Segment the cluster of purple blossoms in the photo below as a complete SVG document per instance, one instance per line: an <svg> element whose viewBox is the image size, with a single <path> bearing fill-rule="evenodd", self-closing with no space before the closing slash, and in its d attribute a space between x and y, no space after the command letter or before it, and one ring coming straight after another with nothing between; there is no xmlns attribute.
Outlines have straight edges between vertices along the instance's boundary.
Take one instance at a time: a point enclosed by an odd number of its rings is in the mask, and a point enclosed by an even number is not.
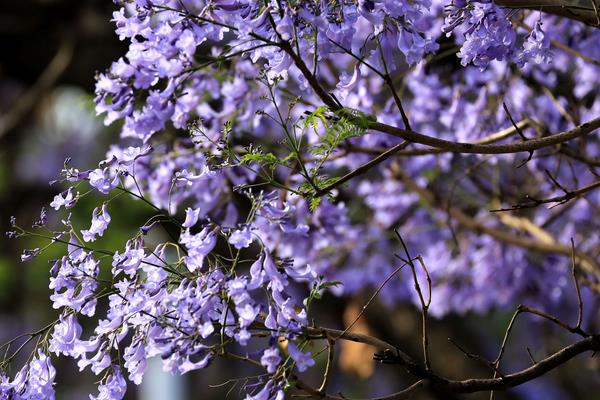
<svg viewBox="0 0 600 400"><path fill-rule="evenodd" d="M600 244L596 223L592 223L597 193L558 214L544 207L527 209L522 215L489 219L487 211L514 197L559 196L561 188L554 181L569 182L573 188L594 182L596 173L578 158L562 163L551 157L537 157L515 169L521 155L505 155L490 159L432 152L418 145L408 150L406 159L383 161L366 174L354 176L351 184L320 193L343 174L372 159L371 153L401 144L401 138L364 129L364 121L408 128L397 102L404 103L412 130L440 139L470 142L508 139L498 134L519 124L519 133L542 136L567 129L600 113L597 79L598 67L550 50L551 40L578 35L581 55L600 58L599 35L552 16L544 16L546 32L537 13L524 19L535 24L530 32L517 32L507 11L491 2L454 2L445 17L442 1L361 0L357 1L122 0L113 16L120 39L130 41L127 53L97 78L96 109L107 124L123 120L122 144L112 146L98 168L82 171L65 166L64 181L74 185L56 196L50 205L56 210L73 208L80 197L79 186L88 184L107 200L93 210L90 229L70 229L52 240L69 237L67 253L50 270L53 307L62 310L49 341L48 352L75 358L80 369L104 375L94 399L122 399L129 381L140 384L149 358L161 357L164 370L176 375L208 367L212 360L232 348L265 369L269 378L247 384L247 399L283 399L294 369L301 373L316 363L304 336L311 323L311 303L329 289L338 296L376 287L398 266L389 232L397 226L411 250L425 259L433 285L432 316L512 306L518 300L557 305L566 289L569 259L538 253L481 233L503 231L509 236L551 244L565 244L573 237L582 251L594 251ZM87 245L110 231L109 203L114 192L127 193L157 213L120 249L105 255ZM13 379L0 374L0 393L25 399L52 398L54 370L46 353L41 352ZM386 304L419 301L407 270L380 290ZM573 99L553 92L567 73L578 76ZM457 47L462 68L444 62L446 41ZM585 142L586 159L600 156L597 138ZM95 315L98 323L86 333L77 320ZM159 227L166 224L179 229L179 237L166 239ZM389 95L397 73L404 89L397 99ZM263 346L258 353L246 351L254 339ZM453 218L472 228L456 231ZM24 261L41 253L36 249L24 252ZM106 303L106 313L96 315L98 302ZM476 168L485 179L476 179L470 171Z"/></svg>
<svg viewBox="0 0 600 400"><path fill-rule="evenodd" d="M3 399L25 400L34 399L45 399L52 400L55 398L53 385L56 374L56 370L52 365L48 356L40 350L34 358L16 374L15 378L11 380L4 374L0 372L0 394Z"/></svg>

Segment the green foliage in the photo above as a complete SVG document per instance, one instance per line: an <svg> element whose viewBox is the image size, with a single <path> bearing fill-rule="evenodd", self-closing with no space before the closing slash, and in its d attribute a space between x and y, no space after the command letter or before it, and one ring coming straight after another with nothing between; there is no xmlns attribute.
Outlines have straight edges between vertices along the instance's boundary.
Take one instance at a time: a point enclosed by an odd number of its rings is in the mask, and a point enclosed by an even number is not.
<svg viewBox="0 0 600 400"><path fill-rule="evenodd" d="M318 134L320 124L325 130L325 134L321 135L319 144L311 149L311 154L316 158L318 163L312 172L316 173L331 154L343 141L353 137L358 137L365 134L372 119L368 116L360 111L348 108L343 109L334 113L330 112L328 107L321 106L308 115L303 122L303 128L311 127Z"/></svg>
<svg viewBox="0 0 600 400"><path fill-rule="evenodd" d="M341 144L348 139L366 134L373 117L354 109L344 108L332 113L328 107L321 106L306 115L300 126L304 129L312 129L320 138L318 144L311 148L309 152L313 158L315 164L307 173L307 181L301 185L300 190L309 201L310 209L314 210L320 203L320 198L329 186L336 183L341 177L331 177L321 171L324 164Z"/></svg>
<svg viewBox="0 0 600 400"><path fill-rule="evenodd" d="M293 127L301 130L312 129L319 137L319 142L306 151L302 147L302 136L298 137L293 131L287 131L285 143L290 151L283 158L272 152L266 151L261 147L249 146L244 149L244 154L236 158L240 165L250 168L258 167L264 174L263 178L270 183L276 182L275 171L278 166L295 169L298 165L305 180L297 190L309 201L310 210L314 211L321 203L321 197L328 192L327 188L338 181L341 177L331 177L321 171L324 165L345 140L366 134L370 123L373 118L357 110L347 108L334 112L325 106L321 106L306 115L300 123ZM308 154L311 158L312 167L307 168L304 154ZM227 143L226 135L222 142ZM282 120L282 125L286 122Z"/></svg>
<svg viewBox="0 0 600 400"><path fill-rule="evenodd" d="M309 208L311 212L314 212L320 204L321 202L321 197L317 197L313 196L310 200L309 204Z"/></svg>
<svg viewBox="0 0 600 400"><path fill-rule="evenodd" d="M282 162L277 156L270 152L268 153L264 153L259 149L251 148L249 153L247 153L241 156L240 161L243 164L247 164L256 163L264 167L267 167L272 170Z"/></svg>
<svg viewBox="0 0 600 400"><path fill-rule="evenodd" d="M247 151L239 159L240 165L247 165L256 164L272 175L276 167L279 166L289 167L289 162L293 157L292 152L283 158L278 157L277 155L271 152L264 152L261 147L256 147L250 146L244 149Z"/></svg>

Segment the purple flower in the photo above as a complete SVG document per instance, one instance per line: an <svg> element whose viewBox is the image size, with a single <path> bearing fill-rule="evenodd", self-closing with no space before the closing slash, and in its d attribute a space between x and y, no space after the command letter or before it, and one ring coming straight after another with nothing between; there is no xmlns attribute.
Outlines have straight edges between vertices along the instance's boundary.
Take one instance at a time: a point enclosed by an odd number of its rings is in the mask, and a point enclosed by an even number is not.
<svg viewBox="0 0 600 400"><path fill-rule="evenodd" d="M113 268L113 275L117 275L121 271L131 277L137 273L141 263L145 256L145 252L143 246L143 241L139 239L137 240L127 240L125 252L121 253L116 252L114 255L112 264Z"/></svg>
<svg viewBox="0 0 600 400"><path fill-rule="evenodd" d="M185 169L178 171L175 175L175 185L178 187L190 187L196 182L201 179L205 179L210 177L214 175L214 172L209 170L208 166L204 165L200 173L198 174L194 174Z"/></svg>
<svg viewBox="0 0 600 400"><path fill-rule="evenodd" d="M40 253L40 249L38 248L37 248L29 250L29 249L24 250L22 254L21 255L21 260L22 262L26 262L29 261L35 257Z"/></svg>
<svg viewBox="0 0 600 400"><path fill-rule="evenodd" d="M526 37L522 52L517 59L517 64L522 67L529 61L532 61L537 64L548 63L552 61L552 53L550 49L550 40L547 34L542 29L542 21L541 18L537 20L533 29Z"/></svg>
<svg viewBox="0 0 600 400"><path fill-rule="evenodd" d="M76 316L72 314L65 316L64 314L59 317L60 322L56 325L55 325L53 333L49 343L49 351L53 352L57 355L63 354L66 355L72 355L76 345L78 342L82 332L82 329L77 320Z"/></svg>
<svg viewBox="0 0 600 400"><path fill-rule="evenodd" d="M401 28L398 37L398 47L404 54L409 65L415 64L423 58L425 54L435 52L440 46L433 40L424 38L421 33L414 31L409 31Z"/></svg>
<svg viewBox="0 0 600 400"><path fill-rule="evenodd" d="M114 155L118 161L119 164L125 166L130 166L134 164L136 160L140 158L145 157L152 153L153 149L150 145L145 144L139 147L130 146L124 149L113 147L108 155Z"/></svg>
<svg viewBox="0 0 600 400"><path fill-rule="evenodd" d="M183 30L179 35L179 37L175 44L176 47L181 50L183 54L185 54L188 58L193 56L196 50L197 42L196 38L191 30Z"/></svg>
<svg viewBox="0 0 600 400"><path fill-rule="evenodd" d="M99 208L96 207L93 211L91 227L87 230L80 230L83 236L83 240L87 242L95 241L96 236L102 236L104 232L107 228L111 220L111 218L107 210L107 205L103 203L101 214Z"/></svg>
<svg viewBox="0 0 600 400"><path fill-rule="evenodd" d="M251 244L253 240L252 233L249 227L247 226L239 230L234 230L229 237L228 242L234 246L237 249L247 248Z"/></svg>
<svg viewBox="0 0 600 400"><path fill-rule="evenodd" d="M5 372L0 372L0 398L5 399L18 399L14 388L12 384L11 384L8 376L3 373Z"/></svg>
<svg viewBox="0 0 600 400"><path fill-rule="evenodd" d="M37 399L52 400L55 398L54 385L54 381L56 373L55 368L52 366L50 358L39 349L37 355L32 360L18 372L14 380L10 384L18 395L17 399Z"/></svg>
<svg viewBox="0 0 600 400"><path fill-rule="evenodd" d="M202 337L203 338L205 339L211 335L215 330L213 323L209 321L204 322L204 323L199 325L198 330L198 331Z"/></svg>
<svg viewBox="0 0 600 400"><path fill-rule="evenodd" d="M252 304L247 303L242 306L236 306L236 310L238 314L240 327L248 327L256 318L261 308L250 305Z"/></svg>
<svg viewBox="0 0 600 400"><path fill-rule="evenodd" d="M227 284L228 294L231 298L236 306L237 307L241 307L245 304L251 301L251 298L248 291L247 281L246 277L237 277L228 281Z"/></svg>
<svg viewBox="0 0 600 400"><path fill-rule="evenodd" d="M284 393L279 386L276 386L273 381L268 381L266 385L257 393L254 395L247 394L244 400L284 400Z"/></svg>
<svg viewBox="0 0 600 400"><path fill-rule="evenodd" d="M292 342L288 340L288 351L290 356L294 361L298 370L298 371L302 372L315 364L315 362L310 352L304 352L300 351L296 345Z"/></svg>
<svg viewBox="0 0 600 400"><path fill-rule="evenodd" d="M123 357L125 362L124 364L128 371L130 380L138 386L141 382L147 364L145 348L143 341L138 339L134 341L131 345L126 348Z"/></svg>
<svg viewBox="0 0 600 400"><path fill-rule="evenodd" d="M276 305L277 305L277 324L292 329L299 324L304 325L307 323L306 312L305 308L300 308L298 312L298 306L292 298L284 296L283 293L273 290L272 295Z"/></svg>
<svg viewBox="0 0 600 400"><path fill-rule="evenodd" d="M197 208L193 209L188 207L186 210L186 215L184 223L181 225L185 228L190 228L196 224L199 218L200 214L200 208Z"/></svg>
<svg viewBox="0 0 600 400"><path fill-rule="evenodd" d="M188 251L188 255L184 258L186 265L190 272L193 272L202 268L205 256L212 251L216 244L216 235L213 227L207 226L200 232L194 235L190 233L189 228L182 233L179 242L186 247Z"/></svg>
<svg viewBox="0 0 600 400"><path fill-rule="evenodd" d="M341 73L338 84L336 86L341 98L345 99L348 95L354 89L361 78L360 63L357 63L353 69L353 73L350 74L345 71Z"/></svg>
<svg viewBox="0 0 600 400"><path fill-rule="evenodd" d="M294 267L293 262L284 263L284 268L287 275L294 279L298 281L314 281L317 276L316 272L311 268L310 264L306 264L300 267Z"/></svg>
<svg viewBox="0 0 600 400"><path fill-rule="evenodd" d="M276 29L277 33L281 36L282 40L287 41L291 39L293 35L294 29L294 23L291 17L289 12L284 14L283 18L278 21L276 25Z"/></svg>
<svg viewBox="0 0 600 400"><path fill-rule="evenodd" d="M504 11L493 3L472 3L473 8L469 9L470 17L460 19L465 21L467 28L465 35L465 40L458 55L462 59L461 63L464 67L470 62L484 70L492 60L501 60L510 59L516 42L516 34L510 22L505 16Z"/></svg>
<svg viewBox="0 0 600 400"><path fill-rule="evenodd" d="M95 355L89 359L83 354L77 364L80 371L84 370L87 366L91 366L91 370L97 375L107 368L111 365L110 347L106 341L100 344L99 339L90 343L79 343L76 352L81 353L85 350L86 353L98 349Z"/></svg>
<svg viewBox="0 0 600 400"><path fill-rule="evenodd" d="M261 365L265 366L268 373L273 373L276 371L282 360L280 356L279 350L275 347L271 347L264 350L263 354L260 360Z"/></svg>
<svg viewBox="0 0 600 400"><path fill-rule="evenodd" d="M236 332L234 335L235 340L242 346L246 346L248 342L251 338L252 336L250 332L247 329L243 328Z"/></svg>
<svg viewBox="0 0 600 400"><path fill-rule="evenodd" d="M250 270L251 279L247 286L249 290L250 289L255 289L259 287L263 284L266 279L266 275L263 269L263 265L265 258L265 252L261 252L258 259L251 265Z"/></svg>
<svg viewBox="0 0 600 400"><path fill-rule="evenodd" d="M45 208L43 206L40 212L40 216L38 220L33 223L32 227L36 228L37 227L41 227L45 226L48 222L47 212Z"/></svg>
<svg viewBox="0 0 600 400"><path fill-rule="evenodd" d="M68 209L74 206L77 200L78 193L74 195L74 187L69 187L68 189L55 196L53 200L50 204L55 210L59 210L62 205L67 209Z"/></svg>
<svg viewBox="0 0 600 400"><path fill-rule="evenodd" d="M281 292L285 289L283 288L289 284L284 274L280 273L272 257L269 253L265 251L265 257L263 267L267 277L269 280L268 286L274 291Z"/></svg>
<svg viewBox="0 0 600 400"><path fill-rule="evenodd" d="M54 276L50 278L50 283L49 288L55 291L50 297L53 302L53 307L57 309L64 307L69 307L76 311L88 316L92 316L95 312L95 308L97 301L93 296L98 285L95 279L99 272L99 263L89 254L79 249L70 253L70 257L64 257L60 260L56 262L52 270Z"/></svg>
<svg viewBox="0 0 600 400"><path fill-rule="evenodd" d="M357 10L359 14L370 22L374 25L381 25L385 16L379 1L373 0L359 0Z"/></svg>
<svg viewBox="0 0 600 400"><path fill-rule="evenodd" d="M118 186L119 182L119 175L113 170L107 167L103 169L95 169L89 173L89 182L91 186L95 188L103 194L107 194L116 187Z"/></svg>
<svg viewBox="0 0 600 400"><path fill-rule="evenodd" d="M112 365L112 373L107 376L103 383L98 386L99 394L95 396L90 395L90 400L120 400L124 398L126 392L127 386L126 382L124 378L118 365Z"/></svg>
<svg viewBox="0 0 600 400"><path fill-rule="evenodd" d="M212 353L208 353L203 357L195 362L190 361L189 357L186 357L184 360L180 361L180 364L177 371L181 374L184 374L190 371L200 369L206 368L214 355Z"/></svg>

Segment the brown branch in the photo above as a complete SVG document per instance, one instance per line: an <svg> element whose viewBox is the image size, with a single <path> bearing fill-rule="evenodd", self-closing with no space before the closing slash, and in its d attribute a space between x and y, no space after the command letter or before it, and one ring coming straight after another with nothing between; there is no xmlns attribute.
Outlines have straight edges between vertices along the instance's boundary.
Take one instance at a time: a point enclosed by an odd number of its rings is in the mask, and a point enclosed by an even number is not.
<svg viewBox="0 0 600 400"><path fill-rule="evenodd" d="M316 193L317 196L322 196L326 194L335 188L343 184L357 176L365 173L377 165L386 160L399 151L405 148L410 144L405 141L387 150L373 159L358 167L350 172L346 174L338 180L331 184L323 188L319 189Z"/></svg>
<svg viewBox="0 0 600 400"><path fill-rule="evenodd" d="M500 141L509 137L518 132L513 125L509 127L488 135L472 142L476 144L491 144ZM446 150L437 148L418 148L416 149L400 151L395 155L404 157L411 156L415 156L439 154L450 152ZM386 148L370 147L364 147L348 145L344 147L347 151L352 152L372 154L378 155L388 150ZM516 123L518 128L522 129L535 124L532 120L526 118ZM598 163L600 166L600 161Z"/></svg>
<svg viewBox="0 0 600 400"><path fill-rule="evenodd" d="M429 388L440 394L452 394L471 393L494 390L506 390L535 379L563 364L580 354L590 351L600 351L600 335L592 335L561 349L542 360L527 368L518 372L500 377L479 379L450 380L430 373L405 390L388 396L379 397L371 400L396 400L409 398L417 389ZM345 397L341 397L325 394L313 389L298 379L295 386L316 398L335 400L348 399ZM361 335L359 342L377 343L381 345L380 340L370 337L365 339L365 335ZM308 328L320 332L323 328ZM348 333L347 335L356 335Z"/></svg>
<svg viewBox="0 0 600 400"><path fill-rule="evenodd" d="M600 336L595 335L583 339L560 350L551 355L532 366L519 372L507 375L503 377L487 379L468 379L460 381L454 381L450 380L437 383L434 385L450 393L472 393L481 391L496 390L505 390L519 385L537 378L568 361L578 355L590 351L600 351Z"/></svg>
<svg viewBox="0 0 600 400"><path fill-rule="evenodd" d="M503 242L530 250L543 253L562 254L562 255L571 256L571 247L555 241L540 241L521 236L518 236L511 232L488 226L466 214L458 208L449 207L447 211L453 219L465 228L469 229L475 232L485 234ZM443 209L443 206L429 190L418 185L415 181L405 174L399 165L392 165L392 171L395 176L404 182L405 186L410 190L418 194L427 203L432 207ZM578 261L583 269L598 276L600 273L600 267L594 258L582 252L576 252L576 257Z"/></svg>
<svg viewBox="0 0 600 400"><path fill-rule="evenodd" d="M341 330L321 327L307 327L306 332L309 336L309 338L322 338L326 339L328 335L336 339L341 339L370 345L383 350L396 350L395 346L385 341L369 335L352 332L345 332ZM407 354L400 352L400 356L405 364L410 365L417 365L415 361Z"/></svg>
<svg viewBox="0 0 600 400"><path fill-rule="evenodd" d="M492 145L449 141L429 136L410 130L400 128L379 122L368 121L369 129L395 136L410 142L422 144L449 152L476 154L505 154L527 152L555 145L589 134L600 127L600 116L572 129L557 134L516 143ZM284 41L278 46L290 56L316 94L331 111L340 113L351 120L358 118L350 113L345 113L343 107L337 102L335 98L322 87L315 75L313 75L300 56L295 53L291 45Z"/></svg>
<svg viewBox="0 0 600 400"><path fill-rule="evenodd" d="M475 360L481 363L488 368L502 377L503 375L500 370L496 367L495 363L491 362L480 355L470 352L465 349L456 342L452 338L448 338L448 341L453 345L468 358Z"/></svg>
<svg viewBox="0 0 600 400"><path fill-rule="evenodd" d="M597 0L538 0L534 1L526 0L496 0L495 3L500 6L515 9L529 9L554 14L572 19L577 20L594 27L600 28L600 24L598 21L598 16L596 10L596 5L592 3Z"/></svg>
<svg viewBox="0 0 600 400"><path fill-rule="evenodd" d="M574 190L565 190L563 187L562 189L566 194L560 196L556 196L544 199L533 199L530 197L531 201L526 203L516 204L509 208L505 208L490 210L492 212L496 212L511 211L526 208L531 208L536 207L543 204L552 203L557 203L556 205L564 204L573 199L579 197L600 187L600 180L581 188Z"/></svg>
<svg viewBox="0 0 600 400"><path fill-rule="evenodd" d="M587 337L591 336L591 335L582 330L579 326L572 326L564 322L556 317L549 314L545 312L529 306L520 305L517 310L522 313L529 313L543 318L572 333L577 334L583 337Z"/></svg>
<svg viewBox="0 0 600 400"><path fill-rule="evenodd" d="M527 141L505 144L498 144L492 145L449 141L432 137L415 132L402 129L389 125L378 122L370 122L369 127L374 130L392 135L411 142L423 144L449 152L475 154L507 154L531 151L563 143L588 134L600 128L600 116L572 129L556 134L539 138L531 139Z"/></svg>
<svg viewBox="0 0 600 400"><path fill-rule="evenodd" d="M572 275L576 289L576 293L578 301L578 317L576 325L576 328L579 329L581 328L583 317L583 304L580 287L576 274L576 268L575 247L574 240L575 239L571 238L572 258Z"/></svg>
<svg viewBox="0 0 600 400"><path fill-rule="evenodd" d="M425 388L429 386L429 381L423 380L419 380L407 388L399 392L382 397L378 397L363 399L361 400L405 400L412 399L415 392L420 389ZM297 388L310 394L310 397L327 400L351 400L353 399L343 396L338 396L327 394L322 394L317 391L302 381L297 379L295 383Z"/></svg>

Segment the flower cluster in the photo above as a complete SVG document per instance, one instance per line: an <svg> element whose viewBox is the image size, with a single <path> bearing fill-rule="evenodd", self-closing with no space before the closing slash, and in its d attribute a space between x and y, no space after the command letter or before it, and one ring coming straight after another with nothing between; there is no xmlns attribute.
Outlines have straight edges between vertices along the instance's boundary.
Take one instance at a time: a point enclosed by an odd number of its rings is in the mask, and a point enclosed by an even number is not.
<svg viewBox="0 0 600 400"><path fill-rule="evenodd" d="M60 310L47 344L13 379L0 374L0 396L23 399L53 398L54 371L48 353L74 358L79 368L102 376L95 399L122 399L128 382L142 383L148 359L160 356L165 371L176 375L207 367L215 357L228 355L263 367L267 374L246 385L246 399L283 399L295 376L315 364L306 332L312 323L311 306L327 289L339 296L378 287L398 266L389 232L397 226L412 251L426 260L433 287L431 314L482 312L523 300L551 305L559 303L566 286L570 260L532 249L561 248L573 237L581 251L596 251L600 242L593 216L599 202L596 193L556 214L552 209L531 207L521 214L489 218L488 210L519 199L559 196L562 181L575 188L594 182L597 173L584 161L600 156L597 138L559 148L568 163L544 153L522 164L521 155L465 156L414 145L398 155L373 164L373 157L402 144L399 137L372 130L375 122L451 141L489 143L565 130L600 113L597 85L598 67L550 50L551 41L578 35L581 55L600 58L598 34L544 15L544 31L538 14L526 16L524 25L534 23L530 32L517 31L507 11L491 2L466 2L367 0L356 1L123 0L113 16L119 38L129 42L128 52L97 78L96 110L108 124L123 120L122 142L111 147L97 168L81 171L65 164L62 182L71 186L55 196L50 206L58 212L74 207L90 190L104 199L93 211L90 225L75 228L67 217L65 232L52 232L49 241L67 245L66 254L50 269L53 307ZM125 193L153 214L119 250L97 250L90 246L111 230L111 201ZM419 300L407 269L380 290L387 305ZM572 96L563 93L567 72L578 77ZM23 252L24 262L44 252L38 248ZM447 45L457 50L460 63L448 60ZM80 319L96 317L91 330L83 330ZM27 234L13 222L12 236ZM45 210L35 226L47 224Z"/></svg>
<svg viewBox="0 0 600 400"><path fill-rule="evenodd" d="M0 373L0 394L2 398L9 399L23 400L28 399L47 399L52 400L55 398L53 385L56 374L56 370L52 365L48 356L40 351L31 361L18 372L12 381L5 375Z"/></svg>

